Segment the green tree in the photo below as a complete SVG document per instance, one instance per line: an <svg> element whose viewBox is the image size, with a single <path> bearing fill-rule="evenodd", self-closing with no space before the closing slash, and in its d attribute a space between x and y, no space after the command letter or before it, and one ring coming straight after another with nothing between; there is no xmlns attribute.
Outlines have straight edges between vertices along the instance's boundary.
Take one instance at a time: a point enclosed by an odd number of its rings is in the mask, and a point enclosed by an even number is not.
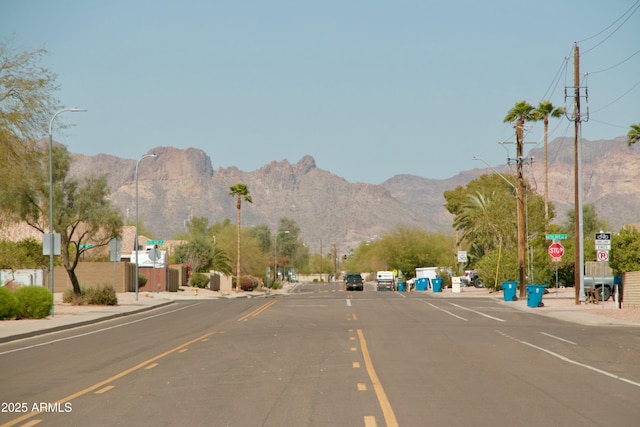
<svg viewBox="0 0 640 427"><path fill-rule="evenodd" d="M541 101L539 104L534 113L534 121L542 120L544 125L544 130L543 137L544 141L543 150L544 174L545 178L544 190L545 212L545 219L549 221L549 213L548 206L549 200L548 177L548 133L549 117L558 118L564 115L565 111L563 108L554 106L550 101Z"/></svg>
<svg viewBox="0 0 640 427"><path fill-rule="evenodd" d="M241 205L243 199L249 203L252 203L252 198L246 185L241 182L230 187L228 193L230 195L236 199L237 219L237 248L236 271L236 291L240 291L241 265Z"/></svg>
<svg viewBox="0 0 640 427"><path fill-rule="evenodd" d="M18 199L32 196L34 177L41 167L40 160L43 154L38 148L37 141L47 133L49 120L61 106L53 94L58 88L55 83L56 75L39 65L40 58L47 52L43 49L28 51L17 51L11 47L11 40L0 41L0 210L5 218L18 221L20 211L16 208Z"/></svg>
<svg viewBox="0 0 640 427"><path fill-rule="evenodd" d="M628 145L630 146L634 144L639 141L640 141L640 123L636 123L638 124L633 124L630 126L631 128L627 134Z"/></svg>
<svg viewBox="0 0 640 427"><path fill-rule="evenodd" d="M58 145L53 148L53 210L54 214L53 229L60 234L62 263L67 272L75 293L80 295L80 287L75 271L81 256L89 249L80 247L83 243L90 242L93 248L108 246L110 239L120 234L123 222L120 211L112 207L108 198L109 194L106 178L93 176L80 180L68 178L71 158L65 146ZM29 194L22 194L18 200L19 204L20 219L42 233L46 232L48 205L48 180L40 175L40 180L34 184Z"/></svg>
<svg viewBox="0 0 640 427"><path fill-rule="evenodd" d="M609 265L616 275L632 271L640 271L640 232L634 227L625 227L616 235L612 236L611 249L611 255Z"/></svg>
<svg viewBox="0 0 640 427"><path fill-rule="evenodd" d="M4 241L0 241L0 269L7 269L32 268L37 268L47 264L47 257L42 254L42 243L32 238L28 238L18 242Z"/></svg>

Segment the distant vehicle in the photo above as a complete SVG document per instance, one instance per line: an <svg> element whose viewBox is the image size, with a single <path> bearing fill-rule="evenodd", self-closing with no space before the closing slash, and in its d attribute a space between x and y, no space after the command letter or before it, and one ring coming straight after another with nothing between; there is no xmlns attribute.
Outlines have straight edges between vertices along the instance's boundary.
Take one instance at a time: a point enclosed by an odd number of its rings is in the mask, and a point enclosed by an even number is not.
<svg viewBox="0 0 640 427"><path fill-rule="evenodd" d="M384 291L386 290L395 291L396 289L395 274L391 271L378 271L376 275L376 291Z"/></svg>
<svg viewBox="0 0 640 427"><path fill-rule="evenodd" d="M614 293L615 287L622 284L622 276L605 275L607 276L584 276L584 289L595 289L597 293L597 297L599 301L607 301L611 296Z"/></svg>
<svg viewBox="0 0 640 427"><path fill-rule="evenodd" d="M346 288L347 291L356 290L363 291L364 287L364 282L362 276L359 274L346 274L344 279Z"/></svg>
<svg viewBox="0 0 640 427"><path fill-rule="evenodd" d="M483 288L484 284L478 274L477 270L465 270L464 275L461 279L461 283L465 286L473 286L477 288Z"/></svg>

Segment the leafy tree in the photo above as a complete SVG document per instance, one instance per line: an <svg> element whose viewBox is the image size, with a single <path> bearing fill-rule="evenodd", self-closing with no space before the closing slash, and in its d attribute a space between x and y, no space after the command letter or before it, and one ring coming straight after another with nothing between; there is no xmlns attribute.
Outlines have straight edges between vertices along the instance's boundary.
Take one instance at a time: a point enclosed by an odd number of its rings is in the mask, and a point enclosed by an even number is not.
<svg viewBox="0 0 640 427"><path fill-rule="evenodd" d="M32 238L28 238L18 242L4 241L0 241L0 269L7 269L32 268L37 268L47 264L47 257L42 254L42 243Z"/></svg>
<svg viewBox="0 0 640 427"><path fill-rule="evenodd" d="M40 159L42 154L38 149L36 142L47 133L49 120L56 110L62 108L52 94L58 89L55 83L56 75L39 65L40 58L47 52L43 49L22 52L12 49L10 40L0 42L0 209L6 217L17 221L16 200L31 194L34 175L40 168Z"/></svg>
<svg viewBox="0 0 640 427"><path fill-rule="evenodd" d="M190 263L194 271L208 271L210 268L228 275L232 273L231 260L225 251L219 247L214 226L208 227L208 219L205 217L192 217L186 224L187 232L181 237L188 242L177 247L174 256L176 262L181 262Z"/></svg>
<svg viewBox="0 0 640 427"><path fill-rule="evenodd" d="M94 248L107 246L110 239L119 235L122 227L122 217L120 211L111 206L108 197L109 193L106 178L93 176L80 180L68 178L71 158L65 146L56 145L53 151L53 182L54 216L53 229L60 234L62 263L67 272L75 293L80 295L81 291L75 270L81 257L88 249L80 247L85 242L90 242ZM20 219L39 231L45 234L48 217L48 187L42 175L39 181L34 183L30 192L21 194L17 207L20 214Z"/></svg>
<svg viewBox="0 0 640 427"><path fill-rule="evenodd" d="M634 227L625 227L616 235L612 236L611 249L611 255L609 265L612 269L614 274L620 274L626 272L640 270L640 232Z"/></svg>
<svg viewBox="0 0 640 427"><path fill-rule="evenodd" d="M636 123L638 124L633 124L630 126L631 128L627 134L628 144L630 146L634 144L639 141L640 141L640 123Z"/></svg>
<svg viewBox="0 0 640 427"><path fill-rule="evenodd" d="M249 203L252 203L252 198L246 184L238 183L229 188L228 194L236 198L237 220L237 250L236 269L237 281L236 291L240 290L239 283L240 285L241 267L240 257L241 253L241 204L243 199Z"/></svg>

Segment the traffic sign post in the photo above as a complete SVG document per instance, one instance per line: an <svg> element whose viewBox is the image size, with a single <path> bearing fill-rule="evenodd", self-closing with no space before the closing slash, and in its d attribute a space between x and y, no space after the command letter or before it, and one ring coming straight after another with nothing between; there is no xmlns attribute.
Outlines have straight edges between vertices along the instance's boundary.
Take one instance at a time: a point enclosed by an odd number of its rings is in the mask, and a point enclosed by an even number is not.
<svg viewBox="0 0 640 427"><path fill-rule="evenodd" d="M600 232L595 234L594 238L595 242L596 256L597 262L602 262L602 277L604 283L605 269L605 262L609 262L609 252L611 249L611 232ZM604 291L605 287L601 285L601 299L604 309L605 300L604 295Z"/></svg>
<svg viewBox="0 0 640 427"><path fill-rule="evenodd" d="M562 244L556 242L551 244L548 248L548 252L554 262L559 262L564 254L564 248Z"/></svg>
<svg viewBox="0 0 640 427"><path fill-rule="evenodd" d="M552 258L552 262L555 262L556 290L556 296L558 296L558 264L561 260L561 259L564 254L564 249L563 245L555 241L555 238L554 241L548 248L548 252ZM550 235L547 235L547 239L550 236ZM559 236L557 235L551 235L553 236ZM566 235L565 236L566 239Z"/></svg>

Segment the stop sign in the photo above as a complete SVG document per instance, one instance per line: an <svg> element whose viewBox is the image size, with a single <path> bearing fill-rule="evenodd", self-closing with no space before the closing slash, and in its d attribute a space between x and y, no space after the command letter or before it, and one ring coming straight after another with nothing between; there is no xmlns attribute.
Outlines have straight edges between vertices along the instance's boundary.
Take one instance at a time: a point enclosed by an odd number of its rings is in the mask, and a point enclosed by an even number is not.
<svg viewBox="0 0 640 427"><path fill-rule="evenodd" d="M559 243L553 243L549 246L548 251L549 255L550 255L554 258L559 258L563 256L564 252L564 247Z"/></svg>

